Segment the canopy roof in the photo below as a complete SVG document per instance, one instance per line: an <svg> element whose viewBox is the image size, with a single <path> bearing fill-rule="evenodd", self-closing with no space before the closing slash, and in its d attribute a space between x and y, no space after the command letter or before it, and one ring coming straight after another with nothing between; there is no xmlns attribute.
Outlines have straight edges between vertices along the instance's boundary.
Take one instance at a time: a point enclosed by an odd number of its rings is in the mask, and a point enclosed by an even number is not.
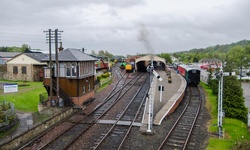
<svg viewBox="0 0 250 150"><path fill-rule="evenodd" d="M139 58L135 60L135 63L137 63L141 61L151 61L153 58L153 61L160 61L166 65L166 62L164 58L158 57L159 56L149 54L149 55L144 56Z"/></svg>

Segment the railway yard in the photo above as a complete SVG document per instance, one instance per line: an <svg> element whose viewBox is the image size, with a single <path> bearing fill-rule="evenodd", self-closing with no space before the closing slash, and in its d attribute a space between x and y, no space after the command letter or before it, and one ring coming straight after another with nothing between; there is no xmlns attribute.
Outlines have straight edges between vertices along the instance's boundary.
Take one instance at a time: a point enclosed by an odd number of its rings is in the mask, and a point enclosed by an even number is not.
<svg viewBox="0 0 250 150"><path fill-rule="evenodd" d="M207 123L210 117L205 106L205 96L200 86L187 88L182 100L174 112L166 116L161 123L161 125L154 125L151 133L139 131L143 124L142 121L143 116L148 113L145 109L146 98L148 95L146 94L150 86L150 77L148 73L127 73L118 69L113 69L113 82L104 89L96 93L96 99L86 107L86 109L77 111L75 114L55 125L45 132L29 142L23 145L19 149L31 150L36 149L107 149L141 149L145 150L162 149L205 149L207 140L209 136L207 129ZM173 77L178 75L173 73Z"/></svg>

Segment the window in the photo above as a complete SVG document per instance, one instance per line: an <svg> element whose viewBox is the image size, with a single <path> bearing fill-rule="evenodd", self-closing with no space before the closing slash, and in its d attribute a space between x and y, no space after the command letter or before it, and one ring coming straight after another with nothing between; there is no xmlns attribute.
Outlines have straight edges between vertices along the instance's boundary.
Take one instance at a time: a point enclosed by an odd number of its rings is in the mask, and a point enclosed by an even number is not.
<svg viewBox="0 0 250 150"><path fill-rule="evenodd" d="M45 78L50 78L50 68L46 68L45 71Z"/></svg>
<svg viewBox="0 0 250 150"><path fill-rule="evenodd" d="M85 92L85 85L83 85L82 93L84 94Z"/></svg>
<svg viewBox="0 0 250 150"><path fill-rule="evenodd" d="M88 90L89 92L91 90L90 86L91 87L89 82L88 86Z"/></svg>
<svg viewBox="0 0 250 150"><path fill-rule="evenodd" d="M67 67L66 71L67 69L66 76L71 76L71 64L70 63L66 63L66 69Z"/></svg>
<svg viewBox="0 0 250 150"><path fill-rule="evenodd" d="M73 62L75 63L72 63L72 76L77 76L77 63Z"/></svg>
<svg viewBox="0 0 250 150"><path fill-rule="evenodd" d="M87 74L87 64L88 63L84 62L84 74Z"/></svg>
<svg viewBox="0 0 250 150"><path fill-rule="evenodd" d="M22 66L21 68L22 72L22 74L27 74L26 70L26 66Z"/></svg>
<svg viewBox="0 0 250 150"><path fill-rule="evenodd" d="M84 74L84 66L83 62L80 62L80 76L83 76Z"/></svg>
<svg viewBox="0 0 250 150"><path fill-rule="evenodd" d="M65 77L65 68L64 63L60 63L59 66L59 77Z"/></svg>
<svg viewBox="0 0 250 150"><path fill-rule="evenodd" d="M75 62L72 63L68 62L67 64L66 62L66 67L67 73L66 71L66 76L71 77L76 77L77 75L77 63Z"/></svg>
<svg viewBox="0 0 250 150"><path fill-rule="evenodd" d="M18 74L18 67L17 66L13 66L13 74Z"/></svg>

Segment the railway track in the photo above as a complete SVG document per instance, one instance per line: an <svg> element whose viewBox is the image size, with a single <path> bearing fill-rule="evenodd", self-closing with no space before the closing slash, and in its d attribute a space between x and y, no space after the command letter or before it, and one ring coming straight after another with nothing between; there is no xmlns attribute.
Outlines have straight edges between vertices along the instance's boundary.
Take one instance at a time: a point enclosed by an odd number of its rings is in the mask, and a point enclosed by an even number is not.
<svg viewBox="0 0 250 150"><path fill-rule="evenodd" d="M126 112L123 110L129 109L128 104L128 103L132 103L131 97L133 97L130 95L135 95L138 91L138 86L141 85L143 78L145 78L145 74L141 74L137 79L139 79L137 81L132 84L131 82L131 88L127 89L125 89L129 91L125 93L127 94L122 94L118 99L120 100L113 104L115 105L111 107L110 110L105 112L98 120L95 124L96 125L92 126L86 134L84 134L75 141L74 144L70 145L67 149L75 149L80 147L82 149L99 149L98 146L104 146L101 144L105 141L111 141L109 140L105 140L107 139L111 136L121 137L116 134L122 132L120 128L119 130L116 126L120 123L123 112ZM88 141L84 140L88 138ZM123 132L125 132L124 129Z"/></svg>
<svg viewBox="0 0 250 150"><path fill-rule="evenodd" d="M125 75L117 82L116 87L121 87L119 88L115 88L110 92L114 94L109 94L95 109L88 114L84 116L79 114L70 118L52 129L48 130L48 131L37 138L26 144L22 147L19 149L64 149L68 147L76 140L93 125L94 125L99 118L100 117L105 114L105 112L109 110L117 99L118 99L121 94L123 90L121 89L128 89L128 86L133 86L129 84L132 82L136 82L136 78L136 77L128 81L128 75ZM56 135L57 128L60 128L60 132L59 130ZM53 136L49 136L50 133L54 133ZM137 78L141 78L140 77L138 73Z"/></svg>
<svg viewBox="0 0 250 150"><path fill-rule="evenodd" d="M92 148L96 150L99 149L121 149L123 142L126 140L127 136L131 130L132 126L136 124L136 120L139 115L140 110L141 111L146 95L144 94L148 91L149 87L149 80L147 79L141 78L141 83L139 80L138 84L142 83L141 85L135 94L135 95L129 102L126 107L119 115L120 116L115 119L113 124L110 128L107 133L104 133L105 136L102 136L98 143L96 141L96 145Z"/></svg>
<svg viewBox="0 0 250 150"><path fill-rule="evenodd" d="M175 149L173 150L181 149L183 150L187 148L189 140L195 125L197 118L198 118L202 102L202 98L200 92L200 88L199 86L197 87L188 87L187 89L187 93L188 93L187 97L189 100L185 107L183 111L170 130L158 148L158 150L165 149Z"/></svg>

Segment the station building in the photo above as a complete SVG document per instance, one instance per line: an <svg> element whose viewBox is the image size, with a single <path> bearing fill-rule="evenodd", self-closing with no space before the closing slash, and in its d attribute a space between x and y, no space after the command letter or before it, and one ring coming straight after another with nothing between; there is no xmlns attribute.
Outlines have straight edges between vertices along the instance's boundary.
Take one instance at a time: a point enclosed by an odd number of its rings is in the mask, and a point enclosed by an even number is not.
<svg viewBox="0 0 250 150"><path fill-rule="evenodd" d="M44 67L44 77L43 84L48 93L49 99L50 104L53 100L56 104L60 104L60 100L63 100L65 106L71 106L75 105L80 106L84 103L94 98L94 93L95 87L94 82L96 70L95 72L95 62L97 59L85 53L81 50L77 49L66 49L59 52L57 57L54 55L51 56L51 60L49 56L45 58L41 61L47 62L48 66Z"/></svg>

